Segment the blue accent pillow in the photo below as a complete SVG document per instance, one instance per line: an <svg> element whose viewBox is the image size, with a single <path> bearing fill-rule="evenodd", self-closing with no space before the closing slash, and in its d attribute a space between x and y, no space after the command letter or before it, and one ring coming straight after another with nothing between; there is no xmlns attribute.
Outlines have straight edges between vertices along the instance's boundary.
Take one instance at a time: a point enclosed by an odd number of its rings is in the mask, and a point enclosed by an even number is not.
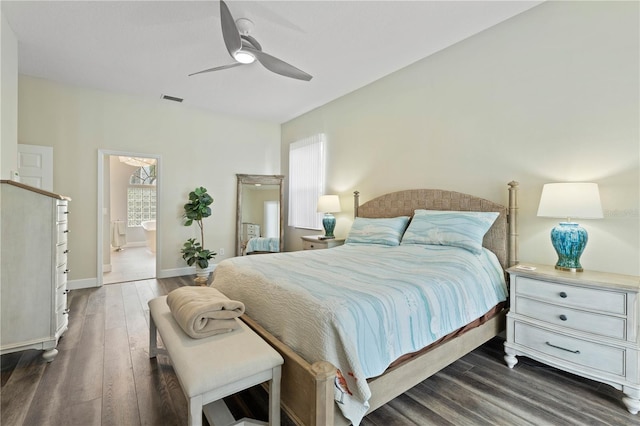
<svg viewBox="0 0 640 426"><path fill-rule="evenodd" d="M414 215L402 239L402 245L442 245L460 247L479 255L482 251L482 242L484 236L499 215L499 212L471 212L424 210L415 210Z"/></svg>
<svg viewBox="0 0 640 426"><path fill-rule="evenodd" d="M398 246L409 220L409 216L401 216L393 218L366 218L356 217L344 244L375 244L393 246Z"/></svg>

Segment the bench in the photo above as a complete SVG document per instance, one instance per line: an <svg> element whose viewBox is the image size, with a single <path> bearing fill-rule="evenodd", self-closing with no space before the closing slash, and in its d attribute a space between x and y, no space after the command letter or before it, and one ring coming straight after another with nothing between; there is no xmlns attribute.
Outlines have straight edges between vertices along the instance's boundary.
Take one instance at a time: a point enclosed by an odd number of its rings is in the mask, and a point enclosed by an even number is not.
<svg viewBox="0 0 640 426"><path fill-rule="evenodd" d="M165 354L169 356L176 374L189 405L188 426L201 426L203 407L207 404L218 407L223 406L222 398L259 384L269 381L269 425L280 425L280 381L283 358L244 323L240 321L241 327L237 330L200 339L193 339L185 333L174 319L166 302L166 295L149 301L150 315L149 357L154 359L157 354ZM218 419L214 423L218 426L220 418L233 420L227 409L227 414L218 414ZM157 333L161 337L165 350L157 347ZM248 419L243 424L251 424Z"/></svg>

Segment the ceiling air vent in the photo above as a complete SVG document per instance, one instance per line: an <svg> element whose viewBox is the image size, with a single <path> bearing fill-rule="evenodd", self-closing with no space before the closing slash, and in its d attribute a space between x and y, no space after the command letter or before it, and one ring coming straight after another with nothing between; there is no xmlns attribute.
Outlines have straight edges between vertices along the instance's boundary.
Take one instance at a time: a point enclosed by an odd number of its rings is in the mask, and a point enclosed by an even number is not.
<svg viewBox="0 0 640 426"><path fill-rule="evenodd" d="M161 99L177 102L181 103L182 101L183 103L183 98L173 97L174 96L164 95L165 94L161 95Z"/></svg>

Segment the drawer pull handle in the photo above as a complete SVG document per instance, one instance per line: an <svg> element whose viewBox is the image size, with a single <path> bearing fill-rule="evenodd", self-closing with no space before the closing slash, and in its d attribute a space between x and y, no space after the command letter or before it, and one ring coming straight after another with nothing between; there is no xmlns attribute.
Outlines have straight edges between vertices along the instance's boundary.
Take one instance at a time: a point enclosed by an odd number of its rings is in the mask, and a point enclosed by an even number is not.
<svg viewBox="0 0 640 426"><path fill-rule="evenodd" d="M546 344L551 347L559 349L572 353L576 354L580 354L580 351L578 350L572 350L568 349L558 346L552 344L547 341Z"/></svg>
<svg viewBox="0 0 640 426"><path fill-rule="evenodd" d="M560 292L560 294L559 294L561 298L567 298L567 294L564 292Z"/></svg>
<svg viewBox="0 0 640 426"><path fill-rule="evenodd" d="M567 319L566 315L562 314L559 316L560 320L564 321L568 320Z"/></svg>

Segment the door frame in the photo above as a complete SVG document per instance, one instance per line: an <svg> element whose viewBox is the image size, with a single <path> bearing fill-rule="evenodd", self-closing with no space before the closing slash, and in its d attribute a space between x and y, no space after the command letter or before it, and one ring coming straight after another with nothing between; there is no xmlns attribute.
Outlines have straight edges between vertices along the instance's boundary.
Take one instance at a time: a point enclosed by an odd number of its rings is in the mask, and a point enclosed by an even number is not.
<svg viewBox="0 0 640 426"><path fill-rule="evenodd" d="M162 246L158 243L162 240L162 231L159 225L161 222L161 189L162 185L161 158L160 154L154 154L134 152L99 149L98 154L97 215L97 223L98 227L97 238L97 277L96 286L101 287L103 284L103 257L104 231L103 227L105 206L104 205L105 186L104 177L104 165L107 158L111 156L124 156L148 158L156 159L156 168L157 172L156 185L156 229L155 276L158 277L160 269L159 260L161 257Z"/></svg>

